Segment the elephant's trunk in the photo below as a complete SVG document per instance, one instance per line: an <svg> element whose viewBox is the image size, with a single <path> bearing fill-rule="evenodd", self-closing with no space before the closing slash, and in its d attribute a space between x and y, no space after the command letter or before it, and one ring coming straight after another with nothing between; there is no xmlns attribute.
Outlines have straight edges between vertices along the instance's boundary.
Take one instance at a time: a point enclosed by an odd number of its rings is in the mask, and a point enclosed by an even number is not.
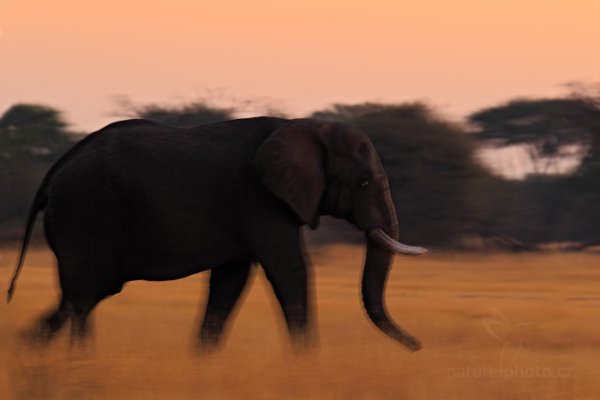
<svg viewBox="0 0 600 400"><path fill-rule="evenodd" d="M398 230L395 210L388 192L385 198L386 202L387 214L385 230L377 228L367 232L367 250L362 281L362 294L364 307L370 319L380 330L392 338L398 341L412 351L418 351L422 346L418 339L414 337L395 324L390 318L387 312L384 301L384 290L394 251L412 254L424 253L425 249L404 245L396 241Z"/></svg>
<svg viewBox="0 0 600 400"><path fill-rule="evenodd" d="M362 281L362 294L364 307L371 321L383 332L392 338L398 341L412 351L418 351L422 346L418 339L417 339L395 324L390 318L387 312L384 302L384 289L393 255L389 250L383 248L368 238L367 252Z"/></svg>

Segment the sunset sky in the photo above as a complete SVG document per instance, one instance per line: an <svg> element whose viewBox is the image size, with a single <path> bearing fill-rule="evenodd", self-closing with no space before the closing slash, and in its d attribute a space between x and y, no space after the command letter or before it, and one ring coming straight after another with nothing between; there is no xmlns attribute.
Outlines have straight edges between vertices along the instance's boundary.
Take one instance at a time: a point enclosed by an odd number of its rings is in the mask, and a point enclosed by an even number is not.
<svg viewBox="0 0 600 400"><path fill-rule="evenodd" d="M254 98L297 117L339 101L347 103L367 101L397 102L426 99L447 116L457 119L477 109L519 96L546 96L565 93L563 84L570 81L598 82L600 77L600 0L403 0L389 1L317 0L291 1L241 0L195 1L190 0L98 1L62 0L0 0L0 112L16 102L40 102L60 108L77 129L93 130L118 117L118 96L127 95L135 102L173 103L207 96L220 105L238 105Z"/></svg>

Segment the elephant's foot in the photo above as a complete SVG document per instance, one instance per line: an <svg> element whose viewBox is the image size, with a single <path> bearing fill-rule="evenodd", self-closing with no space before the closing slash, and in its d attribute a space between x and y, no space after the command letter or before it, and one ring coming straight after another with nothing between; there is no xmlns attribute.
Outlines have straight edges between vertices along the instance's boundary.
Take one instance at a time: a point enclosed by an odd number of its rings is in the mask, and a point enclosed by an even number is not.
<svg viewBox="0 0 600 400"><path fill-rule="evenodd" d="M213 354L219 350L221 346L221 335L219 334L204 332L202 331L195 344L195 348L197 353L202 356Z"/></svg>
<svg viewBox="0 0 600 400"><path fill-rule="evenodd" d="M21 339L31 345L46 345L54 339L65 323L69 318L69 314L63 308L59 308L58 310L44 315L28 328L20 332Z"/></svg>
<svg viewBox="0 0 600 400"><path fill-rule="evenodd" d="M291 343L293 352L297 354L308 354L313 353L318 351L319 347L319 338L317 334L311 331L305 331L303 332L295 332L291 333Z"/></svg>
<svg viewBox="0 0 600 400"><path fill-rule="evenodd" d="M43 346L48 344L55 338L58 331L50 328L49 326L41 322L39 322L20 332L19 333L19 338L25 343L29 345L36 346Z"/></svg>

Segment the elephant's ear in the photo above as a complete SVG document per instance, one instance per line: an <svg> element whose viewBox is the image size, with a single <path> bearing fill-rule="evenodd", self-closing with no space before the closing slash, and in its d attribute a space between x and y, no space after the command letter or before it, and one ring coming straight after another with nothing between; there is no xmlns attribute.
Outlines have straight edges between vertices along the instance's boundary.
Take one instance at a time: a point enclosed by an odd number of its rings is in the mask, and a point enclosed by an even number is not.
<svg viewBox="0 0 600 400"><path fill-rule="evenodd" d="M296 120L285 124L274 131L260 147L254 160L256 170L264 185L274 194L288 204L302 221L314 229L318 224L318 211L321 198L325 190L326 179L324 167L324 151L319 139L320 135L320 130L324 128L323 123L306 120Z"/></svg>

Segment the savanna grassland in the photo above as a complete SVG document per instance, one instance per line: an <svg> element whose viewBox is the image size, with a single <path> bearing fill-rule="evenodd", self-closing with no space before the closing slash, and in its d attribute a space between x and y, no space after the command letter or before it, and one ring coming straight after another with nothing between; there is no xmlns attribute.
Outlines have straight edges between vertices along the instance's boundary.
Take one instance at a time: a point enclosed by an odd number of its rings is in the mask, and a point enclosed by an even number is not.
<svg viewBox="0 0 600 400"><path fill-rule="evenodd" d="M320 349L310 354L295 355L290 349L277 307L262 273L258 270L222 350L210 355L196 354L193 344L206 288L206 273L176 281L159 283L133 282L120 294L100 304L93 317L95 333L92 341L85 349L70 349L66 331L48 348L33 347L20 340L19 332L27 328L38 314L55 303L58 293L53 257L46 249L31 250L12 304L0 304L0 399L410 399L596 399L600 390L600 255L571 253L489 254L432 253L418 258L397 258L387 288L387 303L393 317L424 342L424 350L411 354L373 328L364 315L358 298L363 248L350 246L331 246L312 251L317 291ZM0 262L0 287L5 291L16 255L14 250L4 248Z"/></svg>

